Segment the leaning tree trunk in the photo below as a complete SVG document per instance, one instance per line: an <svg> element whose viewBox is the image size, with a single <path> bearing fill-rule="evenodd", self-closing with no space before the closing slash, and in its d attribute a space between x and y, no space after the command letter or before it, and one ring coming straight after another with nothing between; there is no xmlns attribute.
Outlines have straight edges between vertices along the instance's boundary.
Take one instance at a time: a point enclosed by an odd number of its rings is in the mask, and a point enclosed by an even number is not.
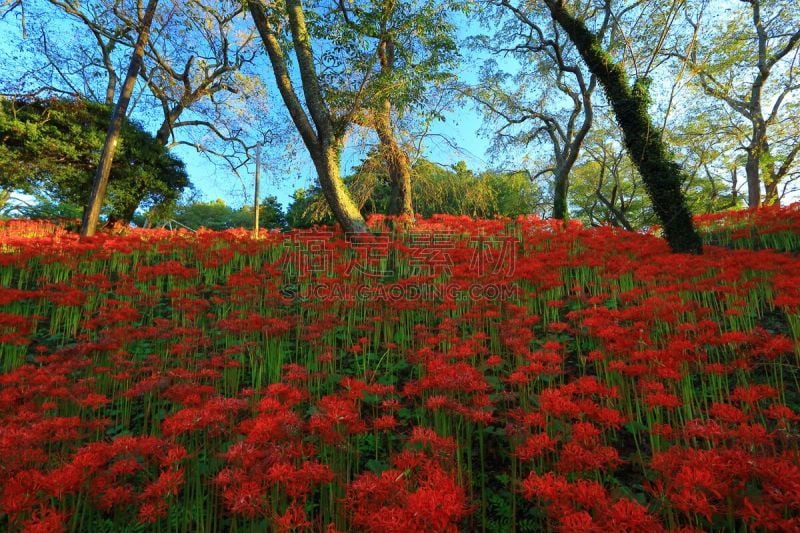
<svg viewBox="0 0 800 533"><path fill-rule="evenodd" d="M128 106L143 59L144 49L148 42L150 29L157 5L158 0L149 0L144 15L139 35L133 51L129 66L119 99L113 111L104 146L102 151L89 202L85 210L81 228L81 236L85 237L94 235L96 230L102 205L104 200L114 157L123 122L125 118Z"/></svg>
<svg viewBox="0 0 800 533"><path fill-rule="evenodd" d="M616 118L622 130L627 151L642 177L656 212L663 226L666 239L674 252L702 253L702 242L695 228L681 188L682 168L669 157L667 149L650 117L648 107L648 96L645 88L638 83L631 87L624 70L602 48L596 36L589 31L584 23L568 12L562 0L544 0L554 20L562 27L576 47L590 70L602 85L615 113Z"/></svg>
<svg viewBox="0 0 800 533"><path fill-rule="evenodd" d="M146 185L141 183L132 191L129 199L122 204L117 213L109 216L109 224L121 224L127 226L133 221L136 211L142 203L146 197L148 192ZM172 110L167 118L163 121L156 134L155 139L157 143L166 149L169 142L169 138L172 131L171 127L177 120L184 109L184 106L178 106Z"/></svg>
<svg viewBox="0 0 800 533"><path fill-rule="evenodd" d="M363 233L369 231L357 205L352 199L344 182L341 177L340 168L340 158L341 148L335 144L324 146L312 152L312 158L323 194L335 218L339 222L346 234Z"/></svg>
<svg viewBox="0 0 800 533"><path fill-rule="evenodd" d="M295 90L287 66L287 59L281 44L281 39L266 12L266 7L262 0L247 0L247 5L267 52L281 97L313 161L323 193L333 213L345 232L350 234L367 232L368 228L356 204L353 200L341 176L340 170L341 134L323 98L302 6L299 0L286 0L286 10L308 114L301 103Z"/></svg>

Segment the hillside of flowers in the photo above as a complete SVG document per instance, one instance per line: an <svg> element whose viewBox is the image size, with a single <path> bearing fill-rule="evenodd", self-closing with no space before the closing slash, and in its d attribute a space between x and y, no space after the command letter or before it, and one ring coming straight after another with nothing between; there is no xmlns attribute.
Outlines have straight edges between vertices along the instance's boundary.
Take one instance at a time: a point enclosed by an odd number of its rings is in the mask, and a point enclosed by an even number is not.
<svg viewBox="0 0 800 533"><path fill-rule="evenodd" d="M750 249L767 248L783 251L800 252L800 202L783 207L773 205L754 209L734 210L708 214L695 217L696 223L706 242L734 248L746 248Z"/></svg>
<svg viewBox="0 0 800 533"><path fill-rule="evenodd" d="M45 222L11 221L0 225L0 529L13 531L340 532L557 531L797 531L800 527L800 270L797 205L783 210L701 219L709 243L703 256L675 255L655 236L528 218L478 221L463 217L433 217L402 233L382 219L371 220L375 235L347 238L329 228L264 234L256 241L246 232L137 230L82 239Z"/></svg>

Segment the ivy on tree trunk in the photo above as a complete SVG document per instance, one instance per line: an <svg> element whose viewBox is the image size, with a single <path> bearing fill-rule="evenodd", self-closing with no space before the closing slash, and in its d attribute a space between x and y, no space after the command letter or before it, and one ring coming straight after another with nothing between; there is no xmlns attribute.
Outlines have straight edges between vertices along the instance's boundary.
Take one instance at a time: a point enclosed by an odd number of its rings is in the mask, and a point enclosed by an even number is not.
<svg viewBox="0 0 800 533"><path fill-rule="evenodd" d="M656 213L662 224L666 240L674 252L691 253L702 253L702 242L694 227L691 215L681 188L683 170L670 156L657 128L651 120L648 109L649 97L646 83L642 79L631 85L622 66L614 61L602 47L596 36L589 31L584 23L569 12L565 6L563 0L544 0L553 18L566 32L591 71L603 87L623 133L624 142L631 158L642 177Z"/></svg>

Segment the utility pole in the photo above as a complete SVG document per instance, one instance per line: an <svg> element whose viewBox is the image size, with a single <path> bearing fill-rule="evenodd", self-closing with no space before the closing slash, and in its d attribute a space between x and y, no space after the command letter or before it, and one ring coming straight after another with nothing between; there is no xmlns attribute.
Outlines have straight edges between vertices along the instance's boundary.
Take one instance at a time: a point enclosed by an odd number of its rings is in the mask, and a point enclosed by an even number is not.
<svg viewBox="0 0 800 533"><path fill-rule="evenodd" d="M253 237L258 240L259 234L259 226L260 222L259 209L260 179L261 155L261 144L259 141L256 146L256 164L255 175L254 198L254 212Z"/></svg>

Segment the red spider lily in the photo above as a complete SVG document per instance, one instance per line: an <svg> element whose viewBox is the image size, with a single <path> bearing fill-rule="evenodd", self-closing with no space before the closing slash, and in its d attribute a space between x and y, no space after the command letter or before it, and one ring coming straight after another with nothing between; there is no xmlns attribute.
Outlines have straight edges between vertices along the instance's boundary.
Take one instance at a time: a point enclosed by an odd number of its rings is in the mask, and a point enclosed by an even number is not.
<svg viewBox="0 0 800 533"><path fill-rule="evenodd" d="M544 501L548 514L557 518L560 531L661 531L666 530L654 516L638 503L627 499L612 499L598 483L581 479L571 483L566 478L550 473L540 476L532 473L521 483L521 491L526 499Z"/></svg>
<svg viewBox="0 0 800 533"><path fill-rule="evenodd" d="M318 412L310 417L309 428L313 434L318 434L327 443L331 444L340 443L346 436L365 432L367 427L365 422L361 417L360 408L357 401L336 395L329 395L321 398L317 405Z"/></svg>
<svg viewBox="0 0 800 533"><path fill-rule="evenodd" d="M198 407L187 407L165 418L161 426L162 432L165 436L170 437L193 431L205 430L212 436L218 436L234 425L234 418L237 413L247 408L247 401L229 398L211 398Z"/></svg>
<svg viewBox="0 0 800 533"><path fill-rule="evenodd" d="M25 533L59 533L67 531L67 517L66 513L60 512L50 507L46 507L36 511L30 519L23 524L22 529Z"/></svg>
<svg viewBox="0 0 800 533"><path fill-rule="evenodd" d="M417 230L448 232L450 261L436 264L401 233L389 244L392 277L373 283L351 267L356 253L337 230L323 231L331 272L298 271L287 259L292 236L276 233L254 242L246 231L178 233L150 229L83 241L45 224L0 224L0 504L10 527L79 527L111 520L121 527L166 527L165 517L191 516L190 528L410 531L479 530L524 519L535 529L562 531L659 531L665 524L679 531L750 528L788 531L798 529L798 417L793 405L800 326L797 257L772 250L732 250L710 245L703 257L676 257L655 236L524 218L486 221L442 216L418 221ZM431 283L466 290L474 283L513 286L507 299L460 299L444 294L432 299L344 301L303 296L285 298L286 286L340 285L347 295L363 283L382 287L385 281L409 290ZM725 244L794 247L797 207L722 216L737 229L707 227ZM474 270L475 244L510 235L514 239L515 269L491 274ZM495 246L481 259L498 260L501 249ZM519 493L544 512L519 503Z"/></svg>
<svg viewBox="0 0 800 533"><path fill-rule="evenodd" d="M369 473L363 474L348 487L347 506L351 513L353 525L360 530L375 532L402 532L406 531L437 532L458 532L457 524L467 513L465 493L446 472L434 462L423 461L413 470L388 469L379 475Z"/></svg>
<svg viewBox="0 0 800 533"><path fill-rule="evenodd" d="M275 516L273 519L278 531L282 533L286 532L297 531L310 528L313 524L308 518L305 509L297 503L293 502L282 515Z"/></svg>
<svg viewBox="0 0 800 533"><path fill-rule="evenodd" d="M521 445L516 448L515 454L524 461L529 461L540 456L547 451L554 449L555 441L545 433L539 433L528 437Z"/></svg>

